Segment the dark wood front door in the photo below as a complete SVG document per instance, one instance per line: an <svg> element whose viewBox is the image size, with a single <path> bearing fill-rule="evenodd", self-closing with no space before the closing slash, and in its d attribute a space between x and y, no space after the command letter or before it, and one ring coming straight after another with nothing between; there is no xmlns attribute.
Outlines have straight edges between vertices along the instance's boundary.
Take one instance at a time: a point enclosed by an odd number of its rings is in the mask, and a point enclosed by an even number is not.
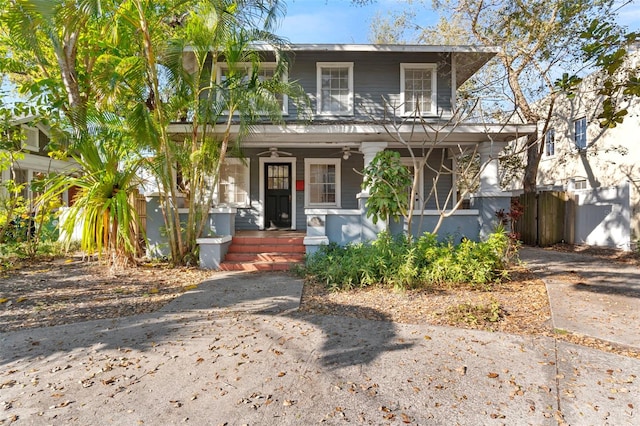
<svg viewBox="0 0 640 426"><path fill-rule="evenodd" d="M290 163L266 163L264 172L265 176L265 229L273 229L290 228L292 215L291 206L292 184Z"/></svg>

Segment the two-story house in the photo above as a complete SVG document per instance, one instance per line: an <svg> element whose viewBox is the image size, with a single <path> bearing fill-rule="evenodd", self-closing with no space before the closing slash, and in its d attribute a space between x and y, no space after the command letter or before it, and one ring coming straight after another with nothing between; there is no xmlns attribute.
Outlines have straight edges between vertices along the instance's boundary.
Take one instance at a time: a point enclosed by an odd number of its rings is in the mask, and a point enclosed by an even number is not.
<svg viewBox="0 0 640 426"><path fill-rule="evenodd" d="M572 215L574 242L628 249L640 238L640 166L638 162L640 147L638 135L640 128L640 99L636 97L619 98L620 105L628 110L623 122L612 128L601 128L598 116L602 110L602 96L597 92L601 84L599 73L595 73L586 77L572 95L561 95L556 99L546 133L539 137L545 148L539 166L537 184L539 188L556 188L569 191L576 205ZM636 69L640 66L640 51L636 48L627 58L629 66Z"/></svg>
<svg viewBox="0 0 640 426"><path fill-rule="evenodd" d="M234 215L230 231L283 229L299 231L304 234L308 252L318 245L333 242L341 244L375 239L377 233L388 225L394 233L402 231L402 224L391 223L373 225L366 215L364 204L368 193L361 188L363 169L380 150L398 150L404 158L409 155L398 137L415 147L421 156L429 150L429 167L423 169L418 197L427 201L418 210L414 234L432 230L442 211L450 208L457 200L446 195L456 186L456 175L444 174L434 179L442 163L452 170L456 152L463 148L477 149L483 163L480 189L471 208L448 214L439 230L440 235L477 240L493 229L496 209L509 208L508 195L500 192L498 181L498 154L510 141L535 131L535 126L512 125L451 120L456 111L456 90L495 55L496 50L479 47L459 46L312 44L291 45L292 64L288 72L288 79L301 84L311 101L312 120L302 122L295 108L284 101L285 125L258 125L252 134L242 140L243 160L228 157L220 178L217 209ZM175 123L169 129L175 134L189 133L189 124ZM408 119L417 112L430 124L415 126ZM396 120L405 120L399 128L389 131L390 113ZM147 225L152 246L155 236ZM269 68L267 59L262 66Z"/></svg>

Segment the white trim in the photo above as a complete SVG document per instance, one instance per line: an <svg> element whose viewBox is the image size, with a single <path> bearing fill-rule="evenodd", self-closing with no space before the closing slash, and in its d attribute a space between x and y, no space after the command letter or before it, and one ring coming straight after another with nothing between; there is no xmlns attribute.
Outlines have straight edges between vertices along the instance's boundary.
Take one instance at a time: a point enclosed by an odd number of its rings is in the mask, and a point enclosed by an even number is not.
<svg viewBox="0 0 640 426"><path fill-rule="evenodd" d="M291 164L291 207L292 211L291 230L296 230L297 213L296 208L297 204L296 187L296 178L297 174L296 165L296 157L291 157L287 158L283 157L274 158L270 157L259 157L259 202L260 204L258 220L257 224L260 230L265 230L265 187L264 165L267 163L287 163Z"/></svg>
<svg viewBox="0 0 640 426"><path fill-rule="evenodd" d="M332 208L328 209L316 208L311 208L309 209L305 209L305 214L308 215L361 215L362 211L358 209L342 209Z"/></svg>
<svg viewBox="0 0 640 426"><path fill-rule="evenodd" d="M227 62L218 62L215 64L216 68L216 82L221 85L222 79L222 71L230 68ZM260 63L259 70L274 70L274 74L277 67L277 62L263 62L265 63ZM283 95L282 115L288 115L288 96L285 94ZM252 66L252 64L248 62L237 63L236 66L237 68L243 67L248 71ZM288 80L288 70L285 70L282 76L282 81L286 83Z"/></svg>
<svg viewBox="0 0 640 426"><path fill-rule="evenodd" d="M400 63L400 102L402 110L402 115L409 116L414 115L416 111L406 111L405 88L406 80L405 73L407 69L431 70L431 111L420 111L421 116L437 116L437 64L433 63Z"/></svg>
<svg viewBox="0 0 640 426"><path fill-rule="evenodd" d="M223 244L231 241L232 240L232 236L224 236L220 237L209 237L197 238L195 242L199 245L205 245L209 244L214 245Z"/></svg>
<svg viewBox="0 0 640 426"><path fill-rule="evenodd" d="M457 109L457 76L456 71L457 73L456 55L451 55L451 110L451 114L455 114Z"/></svg>
<svg viewBox="0 0 640 426"><path fill-rule="evenodd" d="M317 76L316 85L317 92L316 101L316 114L324 116L337 116L354 115L354 62L316 62L316 78ZM322 112L322 70L325 68L348 68L348 87L349 91L348 98L348 110L335 112L332 111Z"/></svg>
<svg viewBox="0 0 640 426"><path fill-rule="evenodd" d="M304 192L305 208L321 208L326 207L341 208L341 158L305 158L305 190ZM310 196L309 186L310 182L310 165L335 165L335 186L336 190L335 195L335 203L310 203Z"/></svg>

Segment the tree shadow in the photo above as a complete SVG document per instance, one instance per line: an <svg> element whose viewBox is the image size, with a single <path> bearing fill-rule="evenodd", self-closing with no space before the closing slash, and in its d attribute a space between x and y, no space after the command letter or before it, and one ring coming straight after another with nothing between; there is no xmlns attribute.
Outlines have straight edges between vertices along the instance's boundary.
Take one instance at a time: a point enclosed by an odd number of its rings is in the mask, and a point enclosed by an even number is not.
<svg viewBox="0 0 640 426"><path fill-rule="evenodd" d="M236 273L216 275L213 279L205 281L194 291L187 292L156 312L129 317L106 320L98 320L72 324L0 333L0 365L17 361L56 356L68 356L79 351L134 350L144 352L155 351L159 345L170 344L188 339L184 328L214 323L218 320L231 317L239 320L246 315L269 316L306 322L313 325L322 331L323 340L321 344L310 342L309 351L319 350L319 362L330 369L371 363L384 352L402 350L411 347L411 343L395 342L396 334L395 326L386 315L373 309L356 307L352 309L367 309L367 317L380 319L375 321L338 316L308 314L297 311L302 293L303 281L287 274L271 273Z"/></svg>

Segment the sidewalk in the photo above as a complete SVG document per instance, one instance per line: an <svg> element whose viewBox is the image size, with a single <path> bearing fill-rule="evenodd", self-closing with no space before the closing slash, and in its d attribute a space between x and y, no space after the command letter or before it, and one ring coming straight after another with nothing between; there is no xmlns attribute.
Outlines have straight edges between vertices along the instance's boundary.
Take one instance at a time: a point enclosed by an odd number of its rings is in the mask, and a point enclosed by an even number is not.
<svg viewBox="0 0 640 426"><path fill-rule="evenodd" d="M0 419L17 424L187 424L270 425L343 424L509 424L555 425L562 419L569 424L639 424L640 360L622 357L542 337L536 338L431 326L398 324L332 316L305 315L296 311L303 282L284 274L221 274L153 314L0 334L0 394L4 407Z"/></svg>
<svg viewBox="0 0 640 426"><path fill-rule="evenodd" d="M612 262L580 254L554 251L538 248L524 247L520 252L520 258L528 267L545 281L550 301L553 323L555 328L611 342L615 344L640 349L640 267Z"/></svg>

